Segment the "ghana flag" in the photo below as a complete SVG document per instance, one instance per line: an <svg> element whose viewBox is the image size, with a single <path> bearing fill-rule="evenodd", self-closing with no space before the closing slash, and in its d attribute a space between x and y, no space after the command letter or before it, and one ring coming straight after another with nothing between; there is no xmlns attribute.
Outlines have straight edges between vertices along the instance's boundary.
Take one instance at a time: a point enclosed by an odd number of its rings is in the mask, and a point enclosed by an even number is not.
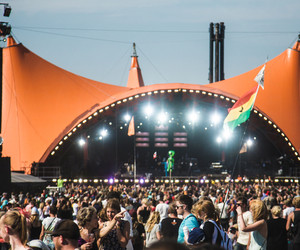
<svg viewBox="0 0 300 250"><path fill-rule="evenodd" d="M254 105L255 100L259 86L256 86L253 88L239 99L233 106L232 108L228 109L228 114L224 121L224 128L229 128L227 129L233 130L235 127L244 122L249 118L251 111Z"/></svg>

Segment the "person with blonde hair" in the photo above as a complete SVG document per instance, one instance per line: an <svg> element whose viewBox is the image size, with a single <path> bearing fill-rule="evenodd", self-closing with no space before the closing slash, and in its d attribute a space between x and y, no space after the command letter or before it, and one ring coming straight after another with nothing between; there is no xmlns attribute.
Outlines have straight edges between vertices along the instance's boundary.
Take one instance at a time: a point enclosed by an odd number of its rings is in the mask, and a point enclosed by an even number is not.
<svg viewBox="0 0 300 250"><path fill-rule="evenodd" d="M295 210L288 215L287 223L286 226L286 230L288 231L292 229L291 225L293 224L294 225L294 229L297 229L294 235L293 236L293 243L292 241L293 248L291 249L300 249L300 196L298 196L293 199L292 203L295 208Z"/></svg>
<svg viewBox="0 0 300 250"><path fill-rule="evenodd" d="M145 226L146 235L145 246L148 247L153 243L161 239L159 228L160 217L160 213L157 211L155 211L151 213L149 218Z"/></svg>
<svg viewBox="0 0 300 250"><path fill-rule="evenodd" d="M271 211L272 219L271 217L268 221L267 219L268 232L267 245L267 250L287 250L288 248L287 234L286 227L286 220L281 217L282 213L282 210L280 206L276 205L272 207Z"/></svg>
<svg viewBox="0 0 300 250"><path fill-rule="evenodd" d="M149 202L148 198L143 198L141 202L141 206L138 207L137 212L137 216L141 216L142 217L142 221L144 225L147 221L150 215L151 210L150 206L150 202Z"/></svg>
<svg viewBox="0 0 300 250"><path fill-rule="evenodd" d="M26 246L27 240L27 226L26 217L21 213L21 209L20 211L16 210L10 210L3 215L0 220L0 237L2 237L5 242L10 243L11 249L16 249L21 250L30 248Z"/></svg>
<svg viewBox="0 0 300 250"><path fill-rule="evenodd" d="M98 232L96 232L98 225L97 211L94 207L88 206L90 207L84 207L79 210L77 216L77 222L79 227L80 233L79 243L78 246L82 249L98 249L97 245L97 241L95 238Z"/></svg>
<svg viewBox="0 0 300 250"><path fill-rule="evenodd" d="M239 219L239 225L242 231L247 232L251 232L250 239L250 245L248 249L250 250L259 249L265 250L267 247L267 238L268 232L267 223L266 221L268 217L268 211L266 206L262 200L256 199L257 200L252 200L250 204L250 212L252 213L253 221L254 223L246 226L246 225L243 218L243 213L241 207L237 207L237 212Z"/></svg>

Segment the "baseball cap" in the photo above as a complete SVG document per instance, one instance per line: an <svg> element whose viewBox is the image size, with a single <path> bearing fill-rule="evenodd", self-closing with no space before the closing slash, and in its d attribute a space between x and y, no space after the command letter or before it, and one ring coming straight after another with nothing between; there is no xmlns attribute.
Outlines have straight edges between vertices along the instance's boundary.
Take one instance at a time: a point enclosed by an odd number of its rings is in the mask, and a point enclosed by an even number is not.
<svg viewBox="0 0 300 250"><path fill-rule="evenodd" d="M70 239L74 239L78 240L80 236L78 225L71 220L61 220L56 226L51 234L55 237L55 236L59 236L61 235L65 238Z"/></svg>

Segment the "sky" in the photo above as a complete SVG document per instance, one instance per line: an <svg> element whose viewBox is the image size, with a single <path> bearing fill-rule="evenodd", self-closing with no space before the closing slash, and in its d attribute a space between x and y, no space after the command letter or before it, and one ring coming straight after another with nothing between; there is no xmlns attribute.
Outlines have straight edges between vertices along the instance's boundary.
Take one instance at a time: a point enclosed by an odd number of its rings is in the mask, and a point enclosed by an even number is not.
<svg viewBox="0 0 300 250"><path fill-rule="evenodd" d="M294 0L183 0L54 0L12 0L7 2L13 8L10 17L1 17L1 21L9 22L12 27L12 33L15 39L37 55L62 68L78 75L102 82L126 87L132 52L132 43L136 42L139 64L141 68L145 85L150 85L160 83L177 83L208 84L209 54L209 23L225 22L225 42L224 63L225 79L236 76L264 64L266 60L270 60L280 54L296 42L300 29L300 0Z"/></svg>

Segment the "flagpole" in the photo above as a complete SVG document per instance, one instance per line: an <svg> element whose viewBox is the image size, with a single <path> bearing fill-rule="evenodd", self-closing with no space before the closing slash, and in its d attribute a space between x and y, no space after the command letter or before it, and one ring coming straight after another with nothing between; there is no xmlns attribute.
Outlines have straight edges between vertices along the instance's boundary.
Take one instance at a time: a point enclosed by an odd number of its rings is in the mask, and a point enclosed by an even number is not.
<svg viewBox="0 0 300 250"><path fill-rule="evenodd" d="M136 137L134 133L134 182L135 184L136 176L136 145L135 140L136 142Z"/></svg>

